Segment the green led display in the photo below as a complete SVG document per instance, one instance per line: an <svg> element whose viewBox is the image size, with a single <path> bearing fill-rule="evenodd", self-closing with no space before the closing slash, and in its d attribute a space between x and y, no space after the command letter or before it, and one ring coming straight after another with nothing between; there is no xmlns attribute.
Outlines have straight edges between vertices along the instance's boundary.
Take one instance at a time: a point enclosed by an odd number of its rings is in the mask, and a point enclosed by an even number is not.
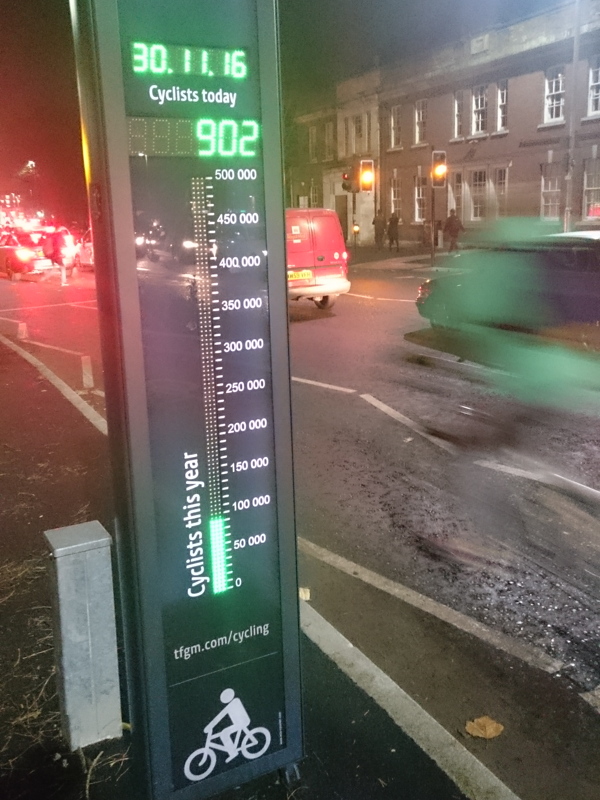
<svg viewBox="0 0 600 800"><path fill-rule="evenodd" d="M131 117L127 119L129 152L129 156L199 157L232 158L239 157L250 158L258 155L261 128L257 120L239 120L204 118L198 120L186 119L139 117Z"/></svg>
<svg viewBox="0 0 600 800"><path fill-rule="evenodd" d="M132 42L131 47L131 60L133 72L137 74L158 76L181 75L212 77L229 77L239 80L247 78L246 52L242 50L226 50L222 49L190 47L157 43Z"/></svg>
<svg viewBox="0 0 600 800"><path fill-rule="evenodd" d="M200 144L198 155L202 157L209 157L215 155L226 157L240 156L245 157L251 157L256 155L256 145L259 135L259 125L256 121L248 120L238 122L234 120L217 120L206 118L198 121L196 125L196 137Z"/></svg>
<svg viewBox="0 0 600 800"><path fill-rule="evenodd" d="M228 575L227 539L225 528L225 520L222 518L211 519L209 524L210 528L210 540L212 581L213 593L218 594L223 593L232 587Z"/></svg>

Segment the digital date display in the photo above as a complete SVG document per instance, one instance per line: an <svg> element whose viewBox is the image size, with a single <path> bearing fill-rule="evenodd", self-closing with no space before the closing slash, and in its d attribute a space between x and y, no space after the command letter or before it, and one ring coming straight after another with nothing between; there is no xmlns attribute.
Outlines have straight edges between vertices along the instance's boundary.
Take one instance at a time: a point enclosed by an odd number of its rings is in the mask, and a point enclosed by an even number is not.
<svg viewBox="0 0 600 800"><path fill-rule="evenodd" d="M133 73L148 76L199 76L211 78L232 78L238 80L246 79L248 74L245 50L232 50L152 43L136 41L131 43L131 65Z"/></svg>

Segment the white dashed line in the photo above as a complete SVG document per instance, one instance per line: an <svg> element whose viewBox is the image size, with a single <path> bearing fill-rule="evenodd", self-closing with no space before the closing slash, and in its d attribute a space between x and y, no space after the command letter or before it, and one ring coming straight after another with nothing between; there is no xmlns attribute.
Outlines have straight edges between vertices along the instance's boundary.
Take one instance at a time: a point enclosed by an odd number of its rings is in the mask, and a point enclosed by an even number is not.
<svg viewBox="0 0 600 800"><path fill-rule="evenodd" d="M367 295L352 293L347 293L348 296L360 298L365 299L370 299L380 301L400 302L411 303L415 304L415 300L411 299L390 298L386 298L378 297Z"/></svg>
<svg viewBox="0 0 600 800"><path fill-rule="evenodd" d="M415 300L413 299L390 298L383 298L379 297L377 298L373 298L380 301L399 302L404 303L410 303L415 304Z"/></svg>
<svg viewBox="0 0 600 800"><path fill-rule="evenodd" d="M389 416L402 424L411 430L447 452L454 454L457 450L453 445L438 438L430 435L417 423L388 406L369 394L362 394L360 397Z"/></svg>
<svg viewBox="0 0 600 800"><path fill-rule="evenodd" d="M329 384L301 378L296 377L292 377L292 381L324 388L346 393L355 393L356 390Z"/></svg>

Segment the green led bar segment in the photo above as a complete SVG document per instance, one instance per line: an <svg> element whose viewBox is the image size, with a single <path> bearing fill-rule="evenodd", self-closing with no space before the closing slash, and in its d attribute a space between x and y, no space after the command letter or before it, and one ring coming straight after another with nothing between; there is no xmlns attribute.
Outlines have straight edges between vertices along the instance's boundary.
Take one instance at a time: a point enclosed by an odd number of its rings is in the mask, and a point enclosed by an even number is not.
<svg viewBox="0 0 600 800"><path fill-rule="evenodd" d="M230 580L228 576L227 535L225 529L226 521L222 518L217 518L210 521L209 525L210 535L211 559L212 585L214 594L219 594L224 592L231 588Z"/></svg>

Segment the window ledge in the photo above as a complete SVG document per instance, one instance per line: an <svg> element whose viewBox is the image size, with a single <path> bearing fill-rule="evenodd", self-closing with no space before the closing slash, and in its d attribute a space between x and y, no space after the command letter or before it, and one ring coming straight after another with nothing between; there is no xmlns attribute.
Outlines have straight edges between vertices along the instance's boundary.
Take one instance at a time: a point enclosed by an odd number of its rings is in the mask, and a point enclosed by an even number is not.
<svg viewBox="0 0 600 800"><path fill-rule="evenodd" d="M430 146L427 142L421 142L423 143L418 143L411 145L411 149L417 149L426 148Z"/></svg>
<svg viewBox="0 0 600 800"><path fill-rule="evenodd" d="M509 131L508 129L500 129L502 130L495 131L490 134L491 137L500 137L508 135Z"/></svg>
<svg viewBox="0 0 600 800"><path fill-rule="evenodd" d="M460 143L465 141L465 137L461 137L454 137L449 140L449 143Z"/></svg>
<svg viewBox="0 0 600 800"><path fill-rule="evenodd" d="M469 134L466 138L467 141L472 141L489 138L489 133L485 132L480 132L482 133L475 133Z"/></svg>
<svg viewBox="0 0 600 800"><path fill-rule="evenodd" d="M558 120L554 121L541 123L537 126L537 130L542 130L550 128L563 127L565 126L566 122L563 118L562 120Z"/></svg>
<svg viewBox="0 0 600 800"><path fill-rule="evenodd" d="M400 145L396 146L387 148L387 152L398 152L403 150L404 149L403 145Z"/></svg>
<svg viewBox="0 0 600 800"><path fill-rule="evenodd" d="M410 224L412 226L422 226L424 225L424 221L416 221L412 220Z"/></svg>
<svg viewBox="0 0 600 800"><path fill-rule="evenodd" d="M581 118L581 122L584 123L598 121L600 121L600 113L596 113L598 114L589 115Z"/></svg>

